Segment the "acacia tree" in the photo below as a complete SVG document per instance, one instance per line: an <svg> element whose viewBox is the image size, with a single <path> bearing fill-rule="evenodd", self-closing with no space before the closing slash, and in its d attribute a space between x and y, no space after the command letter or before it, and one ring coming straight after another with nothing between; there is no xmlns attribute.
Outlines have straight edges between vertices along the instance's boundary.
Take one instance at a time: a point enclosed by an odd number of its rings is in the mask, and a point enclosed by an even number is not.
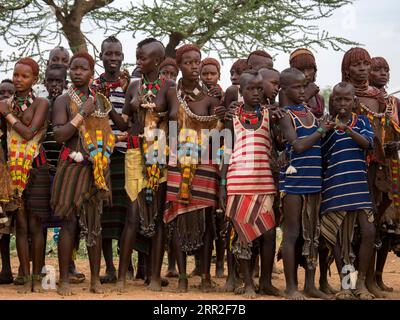
<svg viewBox="0 0 400 320"><path fill-rule="evenodd" d="M206 0L154 0L150 5L148 1L137 4L131 3L129 9L109 8L92 13L97 17L96 21L108 21L108 26L116 32L129 31L133 32L142 31L156 38L168 38L168 42L166 47L168 56L175 57L175 48L182 42L193 42L205 51L216 50L221 58L234 58L246 55L256 47L267 48L272 48L286 52L300 46L312 47L316 45L326 48L329 44L334 50L339 50L341 45L350 45L355 43L341 37L329 35L326 31L321 31L312 22L331 16L334 10L352 2L348 0Z"/></svg>
<svg viewBox="0 0 400 320"><path fill-rule="evenodd" d="M26 0L0 0L0 33L6 44L16 49L9 57L1 57L0 61L3 65L3 69L7 69L8 63L13 62L22 56L28 56L37 57L40 62L44 62L44 56L43 45L47 44L55 46L60 45L63 37L67 40L70 48L73 52L84 51L88 51L88 44L90 41L82 31L82 23L84 18L94 20L90 13L110 4L115 0Z"/></svg>
<svg viewBox="0 0 400 320"><path fill-rule="evenodd" d="M88 50L88 44L92 45L94 52L98 51L89 39L90 32L100 30L104 33L118 34L122 32L130 32L135 36L138 31L162 39L167 38L167 55L175 57L175 48L180 44L186 42L195 43L205 51L217 50L221 58L245 56L250 51L257 47L287 51L300 46L312 47L317 45L324 47L330 46L337 51L341 46L355 43L340 37L330 35L313 24L315 20L331 16L334 10L352 2L352 0L182 0L155 0L151 3L147 2L128 2L124 0L0 0L0 35L8 46L16 49L9 57L0 57L1 68L6 70L10 63L22 56L37 57L43 64L45 55L44 44L55 46L60 44L64 36L68 42L70 49L74 52ZM86 20L92 22L93 30L82 31L82 23Z"/></svg>

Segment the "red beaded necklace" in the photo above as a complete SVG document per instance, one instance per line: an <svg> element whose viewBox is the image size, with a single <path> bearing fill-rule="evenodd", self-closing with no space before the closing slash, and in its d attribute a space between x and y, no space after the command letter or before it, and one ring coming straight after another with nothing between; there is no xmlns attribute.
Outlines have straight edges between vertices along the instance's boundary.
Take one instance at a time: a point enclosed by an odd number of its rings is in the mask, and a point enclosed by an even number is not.
<svg viewBox="0 0 400 320"><path fill-rule="evenodd" d="M254 112L252 111L248 111L244 110L244 105L241 105L239 111L239 118L241 122L246 124L253 125L257 124L259 121L261 117L261 111L260 106L257 106L256 110Z"/></svg>

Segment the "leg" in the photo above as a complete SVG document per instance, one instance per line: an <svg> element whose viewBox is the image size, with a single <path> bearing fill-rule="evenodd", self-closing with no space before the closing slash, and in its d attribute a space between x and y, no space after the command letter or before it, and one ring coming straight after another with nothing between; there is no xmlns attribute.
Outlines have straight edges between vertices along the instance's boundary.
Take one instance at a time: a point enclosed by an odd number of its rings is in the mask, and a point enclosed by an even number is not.
<svg viewBox="0 0 400 320"><path fill-rule="evenodd" d="M129 205L127 212L126 222L125 223L121 238L120 257L118 273L117 290L120 292L124 292L126 283L126 275L131 257L133 245L135 241L137 232L139 227L139 210L138 203L139 202L135 201Z"/></svg>
<svg viewBox="0 0 400 320"><path fill-rule="evenodd" d="M191 271L190 277L199 276L201 275L200 266L200 259L199 252L196 252L194 256L195 258L195 267L192 272Z"/></svg>
<svg viewBox="0 0 400 320"><path fill-rule="evenodd" d="M10 234L3 234L0 240L0 249L1 255L2 267L0 275L0 284L9 284L13 283L13 279L11 267L10 262Z"/></svg>
<svg viewBox="0 0 400 320"><path fill-rule="evenodd" d="M20 293L26 293L31 292L32 288L32 283L30 273L30 256L29 252L28 231L28 219L27 212L23 209L19 209L16 214L16 244L19 261L20 264L21 274L24 279L24 285L17 291Z"/></svg>
<svg viewBox="0 0 400 320"><path fill-rule="evenodd" d="M106 274L100 278L101 283L115 283L117 279L116 274L116 269L113 262L112 240L113 239L102 239L102 247L103 255L106 265Z"/></svg>
<svg viewBox="0 0 400 320"><path fill-rule="evenodd" d="M29 216L29 228L32 241L32 250L33 272L33 291L37 293L39 292L43 292L40 275L43 267L45 242L43 230L42 226L39 220L31 214Z"/></svg>
<svg viewBox="0 0 400 320"><path fill-rule="evenodd" d="M78 225L77 217L73 213L69 217L63 220L62 225L59 236L58 251L58 258L59 262L60 276L59 285L57 291L60 295L65 296L69 296L73 294L73 293L70 287L68 271L69 265L74 247L76 234Z"/></svg>
<svg viewBox="0 0 400 320"><path fill-rule="evenodd" d="M286 285L285 294L289 299L300 300L304 299L304 296L298 291L297 282L297 267L295 259L295 251L296 243L301 231L301 216L302 200L301 196L293 195L286 195L283 199L283 204L285 219L283 227L283 246L282 251L284 270Z"/></svg>
<svg viewBox="0 0 400 320"><path fill-rule="evenodd" d="M326 245L325 241L323 237L320 237L319 252L319 262L320 270L319 289L326 294L336 294L338 290L335 290L329 285L328 280L328 272L329 264L328 266L329 260L328 262L329 249Z"/></svg>
<svg viewBox="0 0 400 320"><path fill-rule="evenodd" d="M167 255L168 253L168 268L167 272L166 277L178 277L178 273L176 269L176 255L174 249L173 251L173 246L171 241L169 241L168 246Z"/></svg>
<svg viewBox="0 0 400 320"><path fill-rule="evenodd" d="M253 299L257 297L256 296L255 288L252 276L253 276L251 268L251 261L249 260L240 259L240 263L241 269L244 279L244 296L249 299Z"/></svg>
<svg viewBox="0 0 400 320"><path fill-rule="evenodd" d="M227 292L232 292L235 290L236 282L235 258L231 250L230 249L230 236L232 229L232 225L230 224L228 228L228 229L225 241L227 250L227 266L228 274L226 282L222 290L222 291Z"/></svg>
<svg viewBox="0 0 400 320"><path fill-rule="evenodd" d="M375 275L376 281L381 290L389 292L393 292L393 288L386 286L383 281L382 276L387 257L388 254L390 250L390 240L391 242L390 236L384 236L382 240L382 245L381 249L377 251L377 255L376 270Z"/></svg>
<svg viewBox="0 0 400 320"><path fill-rule="evenodd" d="M223 212L216 211L216 222L217 238L215 242L216 254L216 277L221 279L224 275L224 266L225 244L225 240L221 235L221 233L224 227L225 218Z"/></svg>
<svg viewBox="0 0 400 320"><path fill-rule="evenodd" d="M273 228L261 236L260 250L261 264L261 275L259 281L259 293L267 295L279 296L279 290L272 285L272 274L274 262L276 243L276 230L277 229Z"/></svg>
<svg viewBox="0 0 400 320"><path fill-rule="evenodd" d="M166 190L166 183L162 183L159 187L159 190L157 194L157 198L159 211L158 210L156 225L156 232L152 239L152 253L151 251L152 259L152 265L151 267L152 271L151 276L151 280L149 288L154 291L161 291L161 270L165 244L165 225L163 221L163 216L165 200Z"/></svg>
<svg viewBox="0 0 400 320"><path fill-rule="evenodd" d="M173 229L172 238L171 242L172 240L173 250L175 251L176 255L177 263L179 274L178 287L177 291L180 292L187 292L188 290L188 279L186 271L186 253L182 251L178 235L179 231L176 226Z"/></svg>
<svg viewBox="0 0 400 320"><path fill-rule="evenodd" d="M201 290L204 292L209 292L212 288L211 275L210 270L211 266L212 248L213 237L212 216L212 212L211 208L207 208L205 214L205 230L203 238L203 245L199 251L200 260L201 282Z"/></svg>
<svg viewBox="0 0 400 320"><path fill-rule="evenodd" d="M138 259L137 266L136 279L141 279L145 280L145 254L141 252L138 252Z"/></svg>
<svg viewBox="0 0 400 320"><path fill-rule="evenodd" d="M359 252L358 275L356 284L357 296L361 299L373 299L374 295L373 288L369 287L366 281L366 275L368 270L371 266L371 261L374 261L373 257L374 253L374 243L376 232L374 224L369 222L367 216L364 212L358 213L358 222L360 227L361 235L361 243ZM368 294L368 291L373 294Z"/></svg>
<svg viewBox="0 0 400 320"><path fill-rule="evenodd" d="M101 286L99 273L100 274L101 252L101 247L102 243L101 234L96 237L94 246L88 247L87 247L89 259L91 275L90 284L90 292L100 294L104 293L104 291Z"/></svg>

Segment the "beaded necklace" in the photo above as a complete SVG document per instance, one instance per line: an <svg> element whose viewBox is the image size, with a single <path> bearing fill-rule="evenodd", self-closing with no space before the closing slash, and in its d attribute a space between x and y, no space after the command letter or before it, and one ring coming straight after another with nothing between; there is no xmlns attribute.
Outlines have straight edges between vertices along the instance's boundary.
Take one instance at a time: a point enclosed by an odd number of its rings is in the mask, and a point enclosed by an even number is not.
<svg viewBox="0 0 400 320"><path fill-rule="evenodd" d="M178 83L177 87L178 97L180 97L188 103L189 102L196 102L202 100L204 97L206 92L208 91L206 86L200 81L197 82L196 86L192 91L184 89L183 86L183 79L181 78L178 82Z"/></svg>
<svg viewBox="0 0 400 320"><path fill-rule="evenodd" d="M94 88L89 88L89 96L92 96L96 109L92 114L91 116L98 118L103 118L107 117L109 112L112 110L112 106L110 101L103 95L101 93L97 93L92 89ZM79 109L81 108L84 103L88 100L88 96L87 96L72 84L68 89L68 94L70 97L72 101L74 101L77 105ZM97 103L97 95L99 95L103 96L104 106L104 111L101 111Z"/></svg>
<svg viewBox="0 0 400 320"><path fill-rule="evenodd" d="M297 105L289 106L285 107L288 109L292 112L298 117L306 117L308 115L309 111L309 109L305 106L302 103L301 105Z"/></svg>
<svg viewBox="0 0 400 320"><path fill-rule="evenodd" d="M244 110L244 105L241 105L239 109L239 118L241 122L250 125L254 125L258 123L260 121L261 117L261 109L259 105L257 107L255 110L256 111L248 111Z"/></svg>
<svg viewBox="0 0 400 320"><path fill-rule="evenodd" d="M120 87L125 93L128 86L130 78L129 73L127 70L123 70L120 74L117 80L113 81L108 81L105 77L105 73L101 74L100 77L93 82L92 86L95 90L100 92L108 98L110 97L110 92L115 89L119 87Z"/></svg>
<svg viewBox="0 0 400 320"><path fill-rule="evenodd" d="M34 90L31 90L26 97L20 97L15 94L13 100L13 111L18 115L19 115L29 108L32 104L35 98L33 91Z"/></svg>
<svg viewBox="0 0 400 320"><path fill-rule="evenodd" d="M353 113L352 112L351 117L348 121L346 125L351 129L354 127L357 122L358 118L357 114ZM335 122L336 124L340 124L339 118L338 115L335 118ZM335 129L335 130L340 132L344 132L343 130Z"/></svg>
<svg viewBox="0 0 400 320"><path fill-rule="evenodd" d="M154 102L154 98L158 95L157 94L165 84L166 83L166 79L162 76L157 78L154 82L148 82L143 75L142 80L142 82L140 90L141 103L141 107L145 109L150 109L152 112L156 107L156 106Z"/></svg>

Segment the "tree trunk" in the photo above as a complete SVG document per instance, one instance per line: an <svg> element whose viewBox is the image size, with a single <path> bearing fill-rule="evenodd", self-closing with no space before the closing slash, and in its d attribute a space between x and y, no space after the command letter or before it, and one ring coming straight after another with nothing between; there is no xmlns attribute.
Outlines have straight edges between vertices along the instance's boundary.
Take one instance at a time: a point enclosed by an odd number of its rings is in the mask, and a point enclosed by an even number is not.
<svg viewBox="0 0 400 320"><path fill-rule="evenodd" d="M175 60L176 54L176 48L179 44L184 38L184 37L182 33L174 32L169 35L169 41L166 47L166 56L169 57L174 58Z"/></svg>
<svg viewBox="0 0 400 320"><path fill-rule="evenodd" d="M83 34L80 29L80 27L71 26L70 24L65 24L62 28L64 34L68 41L70 48L73 53L80 52L88 52L88 50L86 40Z"/></svg>

